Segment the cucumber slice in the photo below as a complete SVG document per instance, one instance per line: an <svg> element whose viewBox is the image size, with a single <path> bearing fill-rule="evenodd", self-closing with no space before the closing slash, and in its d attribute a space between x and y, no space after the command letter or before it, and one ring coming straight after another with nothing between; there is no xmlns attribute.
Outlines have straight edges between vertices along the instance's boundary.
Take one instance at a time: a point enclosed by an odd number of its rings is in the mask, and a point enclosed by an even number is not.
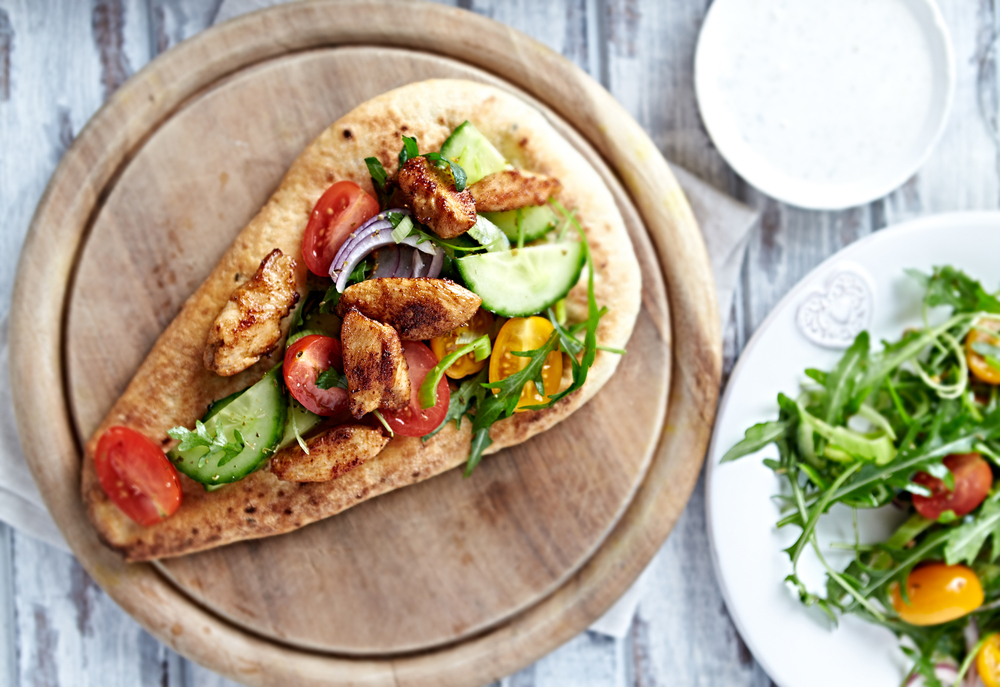
<svg viewBox="0 0 1000 687"><path fill-rule="evenodd" d="M524 233L524 242L530 242L542 237L557 225L558 219L552 209L547 205L524 207L521 211L522 216L521 223ZM502 230L510 240L516 242L518 238L517 217L517 210L501 212L483 213L480 215L486 218Z"/></svg>
<svg viewBox="0 0 1000 687"><path fill-rule="evenodd" d="M510 243L505 233L488 219L480 215L473 227L468 230L468 234L489 251L508 251L511 247Z"/></svg>
<svg viewBox="0 0 1000 687"><path fill-rule="evenodd" d="M219 431L231 442L235 442L235 431L239 431L245 442L244 450L221 465L223 452L210 454L207 446L197 446L185 451L171 450L167 455L179 471L202 484L219 485L237 481L256 469L269 459L284 431L287 403L279 365L267 373L260 381L233 398L229 397L213 405L203 422L209 436L218 436Z"/></svg>
<svg viewBox="0 0 1000 687"><path fill-rule="evenodd" d="M287 418L284 428L283 435L275 450L278 451L296 443L296 429L303 438L310 430L324 420L324 418L309 411L292 398L289 403Z"/></svg>
<svg viewBox="0 0 1000 687"><path fill-rule="evenodd" d="M533 246L511 251L482 253L457 259L458 268L467 286L482 299L482 307L497 314L508 317L526 316L541 312L563 298L578 281L584 264L583 244L577 241Z"/></svg>
<svg viewBox="0 0 1000 687"><path fill-rule="evenodd" d="M441 147L440 154L462 167L467 176L467 185L472 185L486 176L508 168L508 164L501 154L469 121L465 122L455 129Z"/></svg>
<svg viewBox="0 0 1000 687"><path fill-rule="evenodd" d="M213 416L219 413L224 408L232 402L243 393L244 390L235 392L221 399L214 401L209 404L205 415L202 419L203 423L208 421Z"/></svg>

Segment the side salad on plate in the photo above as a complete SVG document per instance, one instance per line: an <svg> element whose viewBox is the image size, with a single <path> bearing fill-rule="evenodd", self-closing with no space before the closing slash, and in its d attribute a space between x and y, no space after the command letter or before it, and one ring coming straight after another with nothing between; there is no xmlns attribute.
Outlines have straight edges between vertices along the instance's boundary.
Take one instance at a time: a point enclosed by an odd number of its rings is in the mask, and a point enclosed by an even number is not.
<svg viewBox="0 0 1000 687"><path fill-rule="evenodd" d="M753 454L773 444L778 454L763 461L781 481L779 528L797 527L798 537L786 551L792 567L786 581L805 605L819 608L835 623L846 613L893 630L913 664L902 683L920 681L933 687L957 684L977 673L988 687L1000 686L1000 484L994 476L1000 474L1000 298L956 268L943 266L929 274L909 273L925 287L923 324L874 350L867 332L861 332L832 370L807 369L799 395L778 394L779 419L754 425L722 458L722 463ZM855 537L833 545L852 554L851 564L839 570L829 563L817 536L817 525L836 504L853 510ZM906 518L885 541L862 543L856 526L859 509L893 508ZM805 552L816 557L827 573L822 591L810 590L798 573Z"/></svg>

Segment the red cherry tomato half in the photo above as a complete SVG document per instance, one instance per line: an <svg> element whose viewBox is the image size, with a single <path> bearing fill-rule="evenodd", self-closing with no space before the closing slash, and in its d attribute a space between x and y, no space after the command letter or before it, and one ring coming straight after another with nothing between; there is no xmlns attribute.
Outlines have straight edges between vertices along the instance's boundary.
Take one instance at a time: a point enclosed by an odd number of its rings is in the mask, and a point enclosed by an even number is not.
<svg viewBox="0 0 1000 687"><path fill-rule="evenodd" d="M116 426L108 429L99 439L95 456L95 465L99 481L106 494L129 518L144 526L154 525L177 511L182 501L182 491L177 471L157 444L145 435L126 427Z"/></svg>
<svg viewBox="0 0 1000 687"><path fill-rule="evenodd" d="M296 341L287 349L284 360L283 373L286 385L292 396L308 410L321 416L347 419L349 400L347 390L337 386L325 389L315 386L318 375L332 367L339 371L343 372L343 362L341 342L331 337L319 335L309 335Z"/></svg>
<svg viewBox="0 0 1000 687"><path fill-rule="evenodd" d="M341 246L352 232L379 212L378 202L357 184L350 181L339 181L332 185L318 200L311 214L303 237L303 256L309 270L318 275L329 276L331 264Z"/></svg>
<svg viewBox="0 0 1000 687"><path fill-rule="evenodd" d="M439 361L428 346L420 342L402 341L403 351L408 367L411 390L409 406L398 411L382 411L383 416L394 433L404 436L420 437L436 429L445 419L450 402L450 389L444 375L437 386L437 402L432 408L421 409L418 397L419 389L427 374Z"/></svg>
<svg viewBox="0 0 1000 687"><path fill-rule="evenodd" d="M931 497L913 494L913 505L919 514L934 521L945 511L952 510L957 517L963 517L979 506L986 497L993 483L993 474L989 465L978 453L951 454L943 460L944 465L953 473L955 489L953 492L947 489L943 481L924 472L917 473L914 477L913 481L926 487L933 493Z"/></svg>

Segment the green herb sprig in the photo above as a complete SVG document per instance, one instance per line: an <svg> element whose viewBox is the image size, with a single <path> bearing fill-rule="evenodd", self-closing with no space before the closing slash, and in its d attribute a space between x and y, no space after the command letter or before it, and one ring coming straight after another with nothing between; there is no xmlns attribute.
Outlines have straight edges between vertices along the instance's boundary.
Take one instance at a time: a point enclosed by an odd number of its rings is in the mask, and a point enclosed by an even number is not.
<svg viewBox="0 0 1000 687"><path fill-rule="evenodd" d="M197 420L194 431L181 427L170 428L167 432L170 437L180 442L176 449L180 451L186 451L203 446L209 450L199 459L199 467L203 467L210 459L218 456L218 466L224 466L244 450L246 443L239 430L234 430L234 438L230 441L222 432L210 433L202 421Z"/></svg>

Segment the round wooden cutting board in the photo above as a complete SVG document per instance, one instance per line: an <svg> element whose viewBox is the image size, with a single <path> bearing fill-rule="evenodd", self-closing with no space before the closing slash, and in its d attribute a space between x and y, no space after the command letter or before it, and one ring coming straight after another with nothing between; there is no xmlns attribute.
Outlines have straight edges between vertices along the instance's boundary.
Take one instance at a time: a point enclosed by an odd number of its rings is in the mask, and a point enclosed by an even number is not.
<svg viewBox="0 0 1000 687"><path fill-rule="evenodd" d="M711 275L700 234L676 181L648 137L606 92L566 60L518 33L462 10L412 3L350 3L329 1L284 5L215 28L163 55L121 88L84 130L57 170L36 215L20 264L12 318L12 375L22 443L45 500L79 560L104 589L160 639L190 658L244 683L263 684L471 685L489 682L536 659L582 630L616 599L647 563L675 523L697 478L715 409L720 367L719 336ZM552 430L487 459L468 480L458 470L383 496L292 534L237 544L154 564L127 564L98 542L79 497L79 448L117 398L158 336L312 138L355 105L402 84L440 77L484 81L512 91L535 105L605 178L626 221L643 275L643 307L618 372L590 403Z"/></svg>

